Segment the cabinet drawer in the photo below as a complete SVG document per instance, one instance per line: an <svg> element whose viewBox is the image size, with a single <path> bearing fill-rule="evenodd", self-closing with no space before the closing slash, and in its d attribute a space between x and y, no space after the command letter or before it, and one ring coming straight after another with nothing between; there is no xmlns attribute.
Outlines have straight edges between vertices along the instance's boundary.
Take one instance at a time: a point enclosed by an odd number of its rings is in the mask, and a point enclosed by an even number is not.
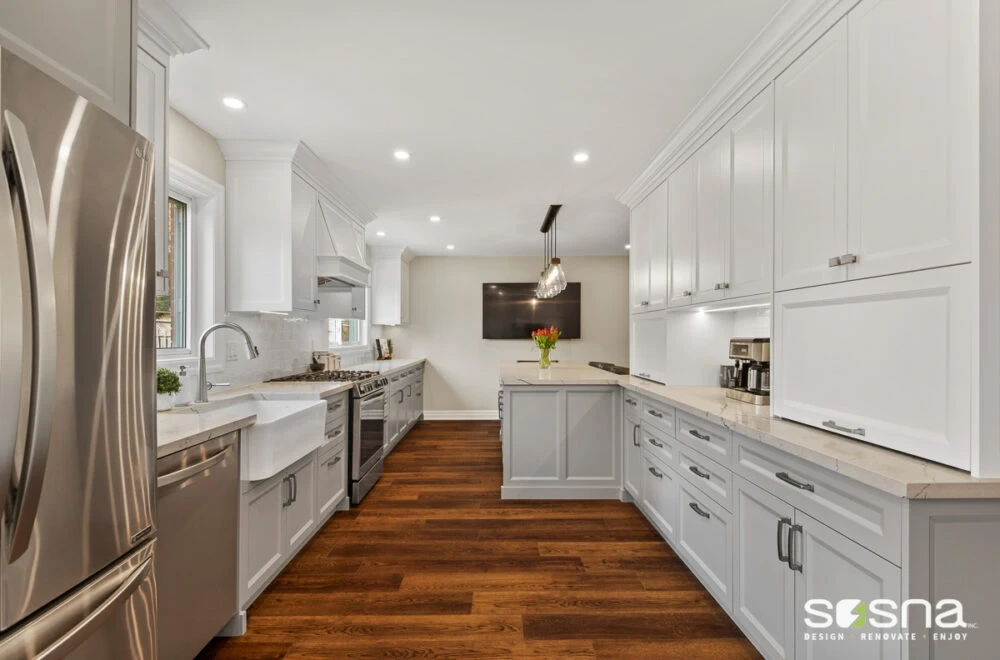
<svg viewBox="0 0 1000 660"><path fill-rule="evenodd" d="M682 476L704 493L711 497L729 511L733 510L732 477L731 470L703 456L698 452L681 445L677 452L678 469Z"/></svg>
<svg viewBox="0 0 1000 660"><path fill-rule="evenodd" d="M648 452L667 465L672 467L677 465L677 443L671 436L648 424L642 424L640 430L640 445Z"/></svg>
<svg viewBox="0 0 1000 660"><path fill-rule="evenodd" d="M347 393L341 393L327 399L327 411L326 415L328 428L331 423L342 417L346 417L349 411L348 406L349 397Z"/></svg>
<svg viewBox="0 0 1000 660"><path fill-rule="evenodd" d="M346 485L347 479L347 448L345 443L328 448L319 450L318 458L317 493L318 519L322 520L329 516L347 493Z"/></svg>
<svg viewBox="0 0 1000 660"><path fill-rule="evenodd" d="M666 433L672 437L675 431L675 420L676 412L674 408L668 405L643 397L641 400L641 418L644 424L648 423Z"/></svg>
<svg viewBox="0 0 1000 660"><path fill-rule="evenodd" d="M328 421L326 426L324 444L321 445L320 452L325 447L341 444L345 443L349 435L349 418L345 416L332 421Z"/></svg>
<svg viewBox="0 0 1000 660"><path fill-rule="evenodd" d="M732 466L732 432L719 425L700 419L682 411L677 413L677 438L682 442L692 447L727 467Z"/></svg>
<svg viewBox="0 0 1000 660"><path fill-rule="evenodd" d="M734 434L736 461L735 469L741 476L897 565L901 564L902 522L902 500L891 496L738 434Z"/></svg>
<svg viewBox="0 0 1000 660"><path fill-rule="evenodd" d="M634 422L638 423L640 419L640 414L641 398L636 394L625 389L623 396L623 409L625 419Z"/></svg>
<svg viewBox="0 0 1000 660"><path fill-rule="evenodd" d="M676 473L646 451L642 453L641 494L642 511L651 524L667 539L673 542L676 535L678 479Z"/></svg>
<svg viewBox="0 0 1000 660"><path fill-rule="evenodd" d="M731 611L732 599L732 550L733 542L731 514L685 481L679 479L678 547L691 569L727 612Z"/></svg>

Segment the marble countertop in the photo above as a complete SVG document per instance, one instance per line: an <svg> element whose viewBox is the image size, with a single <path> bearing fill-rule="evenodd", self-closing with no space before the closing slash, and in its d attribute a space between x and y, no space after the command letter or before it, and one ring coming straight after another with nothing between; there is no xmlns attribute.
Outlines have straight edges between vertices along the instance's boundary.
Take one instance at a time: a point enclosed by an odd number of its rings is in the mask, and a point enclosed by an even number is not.
<svg viewBox="0 0 1000 660"><path fill-rule="evenodd" d="M349 382L263 382L237 388L216 390L209 395L209 404L224 404L217 407L211 406L198 412L188 409L183 409L157 414L157 458L188 448L238 429L252 425L256 420L256 416L249 407L239 405L239 399L252 397L310 399L327 398L351 389L353 385ZM424 357L373 362L349 367L353 370L377 371L384 375L425 362Z"/></svg>
<svg viewBox="0 0 1000 660"><path fill-rule="evenodd" d="M256 420L256 414L244 406L228 406L219 410L203 413L171 412L157 413L157 458L180 451L253 424Z"/></svg>
<svg viewBox="0 0 1000 660"><path fill-rule="evenodd" d="M771 417L769 406L758 406L728 399L720 387L665 386L632 376L620 376L591 367L583 363L566 362L552 365L549 370L540 370L536 363L501 363L499 380L503 386L556 385L618 385L635 392L652 397L697 417L723 426L743 435L895 496L911 499L1000 499L1000 479L976 479L966 472L801 424Z"/></svg>

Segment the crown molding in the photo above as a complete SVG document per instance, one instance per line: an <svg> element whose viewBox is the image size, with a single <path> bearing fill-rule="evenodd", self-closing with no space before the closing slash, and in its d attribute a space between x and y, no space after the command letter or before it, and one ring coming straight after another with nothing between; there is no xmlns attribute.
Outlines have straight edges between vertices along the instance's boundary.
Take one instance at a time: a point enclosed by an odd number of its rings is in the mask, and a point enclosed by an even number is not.
<svg viewBox="0 0 1000 660"><path fill-rule="evenodd" d="M774 78L851 9L860 0L789 0L763 29L681 123L653 159L632 183L617 196L617 200L631 208L640 202L667 179L669 174L688 158L748 102L772 82Z"/></svg>
<svg viewBox="0 0 1000 660"><path fill-rule="evenodd" d="M175 56L209 49L209 44L164 0L139 0L139 19L138 26L140 30L169 56Z"/></svg>
<svg viewBox="0 0 1000 660"><path fill-rule="evenodd" d="M334 175L327 164L304 143L297 141L271 140L219 140L218 144L226 161L264 161L287 162L293 171L304 179L319 192L330 205L344 218L362 227L375 219L375 214L344 184Z"/></svg>

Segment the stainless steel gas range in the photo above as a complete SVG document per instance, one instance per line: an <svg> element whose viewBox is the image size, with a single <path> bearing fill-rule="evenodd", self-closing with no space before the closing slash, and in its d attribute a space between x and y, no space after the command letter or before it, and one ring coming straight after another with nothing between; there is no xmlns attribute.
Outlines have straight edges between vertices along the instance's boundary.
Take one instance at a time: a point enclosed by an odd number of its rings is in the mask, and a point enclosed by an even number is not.
<svg viewBox="0 0 1000 660"><path fill-rule="evenodd" d="M365 371L321 371L293 375L276 379L271 382L352 382L349 451L350 492L352 505L357 505L380 478L383 471L383 448L385 444L387 430L388 404L385 389L388 381L377 372Z"/></svg>

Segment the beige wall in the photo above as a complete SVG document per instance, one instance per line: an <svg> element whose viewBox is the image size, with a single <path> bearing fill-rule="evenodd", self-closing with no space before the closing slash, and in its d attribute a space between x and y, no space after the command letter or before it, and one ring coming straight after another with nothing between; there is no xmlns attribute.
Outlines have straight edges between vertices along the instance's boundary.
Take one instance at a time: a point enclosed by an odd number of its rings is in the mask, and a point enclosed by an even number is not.
<svg viewBox="0 0 1000 660"><path fill-rule="evenodd" d="M393 341L395 354L402 357L426 357L428 361L424 387L425 409L429 411L483 411L496 409L497 395L498 363L505 360L537 359L538 351L530 340L482 340L482 284L488 282L536 282L540 269L540 259L531 257L496 258L478 257L417 257L412 261L410 274L411 318L409 326L384 328L384 335ZM551 356L557 360L587 361L598 360L628 365L628 262L626 257L563 257L563 264L568 280L581 283L581 340L562 340Z"/></svg>
<svg viewBox="0 0 1000 660"><path fill-rule="evenodd" d="M224 158L217 142L213 137L174 109L170 107L168 121L168 151L169 157L195 170L225 186L225 176L226 168Z"/></svg>

